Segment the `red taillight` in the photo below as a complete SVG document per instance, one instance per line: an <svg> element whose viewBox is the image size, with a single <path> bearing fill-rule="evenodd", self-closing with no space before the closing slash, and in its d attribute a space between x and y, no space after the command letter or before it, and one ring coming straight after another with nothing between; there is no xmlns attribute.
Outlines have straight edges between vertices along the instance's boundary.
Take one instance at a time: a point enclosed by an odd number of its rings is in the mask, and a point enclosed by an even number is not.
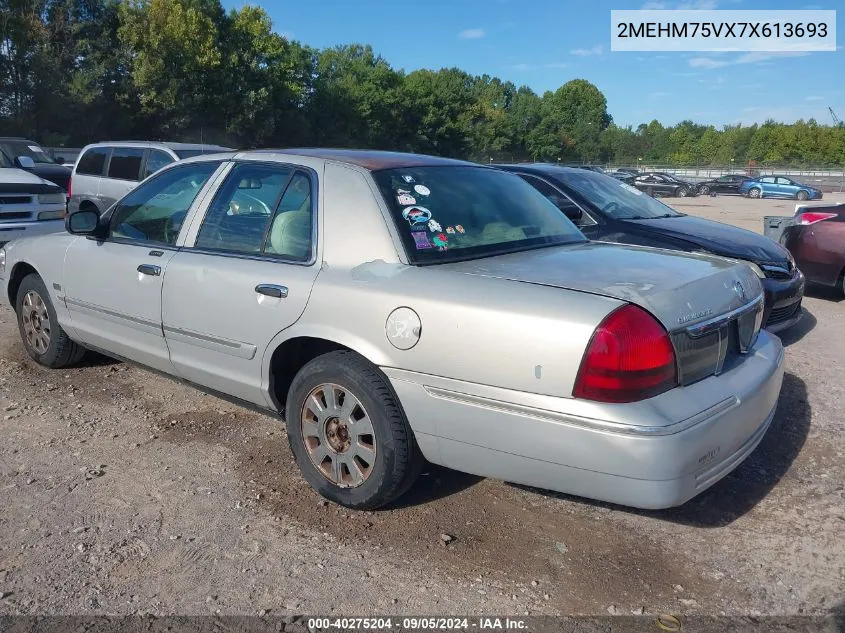
<svg viewBox="0 0 845 633"><path fill-rule="evenodd" d="M802 225L811 225L821 221L837 217L837 213L809 212L803 212L798 217L798 223Z"/></svg>
<svg viewBox="0 0 845 633"><path fill-rule="evenodd" d="M675 353L667 331L651 314L636 306L629 304L616 310L606 317L593 334L581 364L573 393L574 397L603 402L632 402L655 396L677 386L677 375Z"/></svg>
<svg viewBox="0 0 845 633"><path fill-rule="evenodd" d="M67 193L66 195L68 199L72 196L72 177L68 179Z"/></svg>

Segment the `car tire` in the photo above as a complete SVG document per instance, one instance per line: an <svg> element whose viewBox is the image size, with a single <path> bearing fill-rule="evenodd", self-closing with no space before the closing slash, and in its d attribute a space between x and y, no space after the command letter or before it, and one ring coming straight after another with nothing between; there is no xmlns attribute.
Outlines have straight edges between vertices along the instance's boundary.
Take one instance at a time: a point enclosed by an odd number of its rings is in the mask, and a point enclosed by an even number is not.
<svg viewBox="0 0 845 633"><path fill-rule="evenodd" d="M809 197L809 193L803 190L799 190L796 194L796 199L800 201L806 201Z"/></svg>
<svg viewBox="0 0 845 633"><path fill-rule="evenodd" d="M761 189L757 187L754 187L749 190L748 195L751 198L762 198L762 193Z"/></svg>
<svg viewBox="0 0 845 633"><path fill-rule="evenodd" d="M86 352L85 348L69 338L58 322L57 315L44 282L38 274L31 273L23 279L18 289L15 304L20 335L24 346L29 356L39 364L51 368L63 368L79 362Z"/></svg>
<svg viewBox="0 0 845 633"><path fill-rule="evenodd" d="M399 401L387 379L379 369L354 352L344 350L327 353L308 362L296 375L289 389L285 414L288 439L296 461L304 478L322 496L340 505L355 509L376 509L393 501L406 492L417 478L425 462Z"/></svg>
<svg viewBox="0 0 845 633"><path fill-rule="evenodd" d="M688 196L690 192L689 191L686 187L682 187L678 189L677 193L677 197L684 198Z"/></svg>
<svg viewBox="0 0 845 633"><path fill-rule="evenodd" d="M699 188L699 194L702 195L708 195L710 192L710 187L706 185L704 185Z"/></svg>

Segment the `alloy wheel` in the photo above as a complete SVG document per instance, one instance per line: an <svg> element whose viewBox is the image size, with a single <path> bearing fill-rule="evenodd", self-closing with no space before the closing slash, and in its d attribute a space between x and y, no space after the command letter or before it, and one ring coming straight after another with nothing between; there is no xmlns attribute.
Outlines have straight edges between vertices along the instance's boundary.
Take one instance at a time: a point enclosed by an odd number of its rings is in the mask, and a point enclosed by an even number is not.
<svg viewBox="0 0 845 633"><path fill-rule="evenodd" d="M362 485L373 472L376 456L376 439L372 423L361 401L348 389L338 384L326 383L319 385L310 392L302 408L300 418L303 442L311 462L324 477L339 487L352 488Z"/></svg>
<svg viewBox="0 0 845 633"><path fill-rule="evenodd" d="M35 290L30 290L25 294L22 306L22 319L25 338L29 346L37 353L42 355L46 353L50 344L52 328L47 307L41 296Z"/></svg>

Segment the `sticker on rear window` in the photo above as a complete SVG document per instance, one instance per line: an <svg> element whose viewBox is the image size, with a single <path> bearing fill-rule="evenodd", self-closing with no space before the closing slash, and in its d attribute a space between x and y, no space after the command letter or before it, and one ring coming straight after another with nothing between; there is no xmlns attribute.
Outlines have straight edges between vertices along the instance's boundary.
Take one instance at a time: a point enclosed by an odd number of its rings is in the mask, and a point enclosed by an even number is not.
<svg viewBox="0 0 845 633"><path fill-rule="evenodd" d="M416 199L412 196L405 194L399 194L397 198L399 204L404 206L416 204Z"/></svg>
<svg viewBox="0 0 845 633"><path fill-rule="evenodd" d="M411 234L415 242L415 245L418 250L428 249L433 248L427 232L419 231L413 231Z"/></svg>
<svg viewBox="0 0 845 633"><path fill-rule="evenodd" d="M431 219L428 223L429 229L433 232L438 232L442 231L442 227L435 219Z"/></svg>
<svg viewBox="0 0 845 633"><path fill-rule="evenodd" d="M637 195L641 195L644 193L637 188L620 181L620 186L633 193Z"/></svg>
<svg viewBox="0 0 845 633"><path fill-rule="evenodd" d="M431 212L426 208L418 206L411 206L403 210L402 215L411 225L423 224L427 224L431 217Z"/></svg>
<svg viewBox="0 0 845 633"><path fill-rule="evenodd" d="M414 189L416 193L422 196L426 196L430 195L430 189L427 187L423 185L415 185Z"/></svg>
<svg viewBox="0 0 845 633"><path fill-rule="evenodd" d="M403 175L402 178L406 183L412 183L415 181L414 180L413 176L409 175Z"/></svg>

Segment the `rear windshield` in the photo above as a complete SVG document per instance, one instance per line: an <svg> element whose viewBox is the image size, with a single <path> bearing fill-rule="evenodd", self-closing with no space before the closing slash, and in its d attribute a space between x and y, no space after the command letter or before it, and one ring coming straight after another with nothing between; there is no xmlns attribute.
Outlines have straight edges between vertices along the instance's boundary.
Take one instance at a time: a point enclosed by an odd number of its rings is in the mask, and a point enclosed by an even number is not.
<svg viewBox="0 0 845 633"><path fill-rule="evenodd" d="M410 260L416 264L443 263L547 246L587 241L581 231L540 193L516 175L484 167L449 165L395 169L374 172L373 176L387 202Z"/></svg>

